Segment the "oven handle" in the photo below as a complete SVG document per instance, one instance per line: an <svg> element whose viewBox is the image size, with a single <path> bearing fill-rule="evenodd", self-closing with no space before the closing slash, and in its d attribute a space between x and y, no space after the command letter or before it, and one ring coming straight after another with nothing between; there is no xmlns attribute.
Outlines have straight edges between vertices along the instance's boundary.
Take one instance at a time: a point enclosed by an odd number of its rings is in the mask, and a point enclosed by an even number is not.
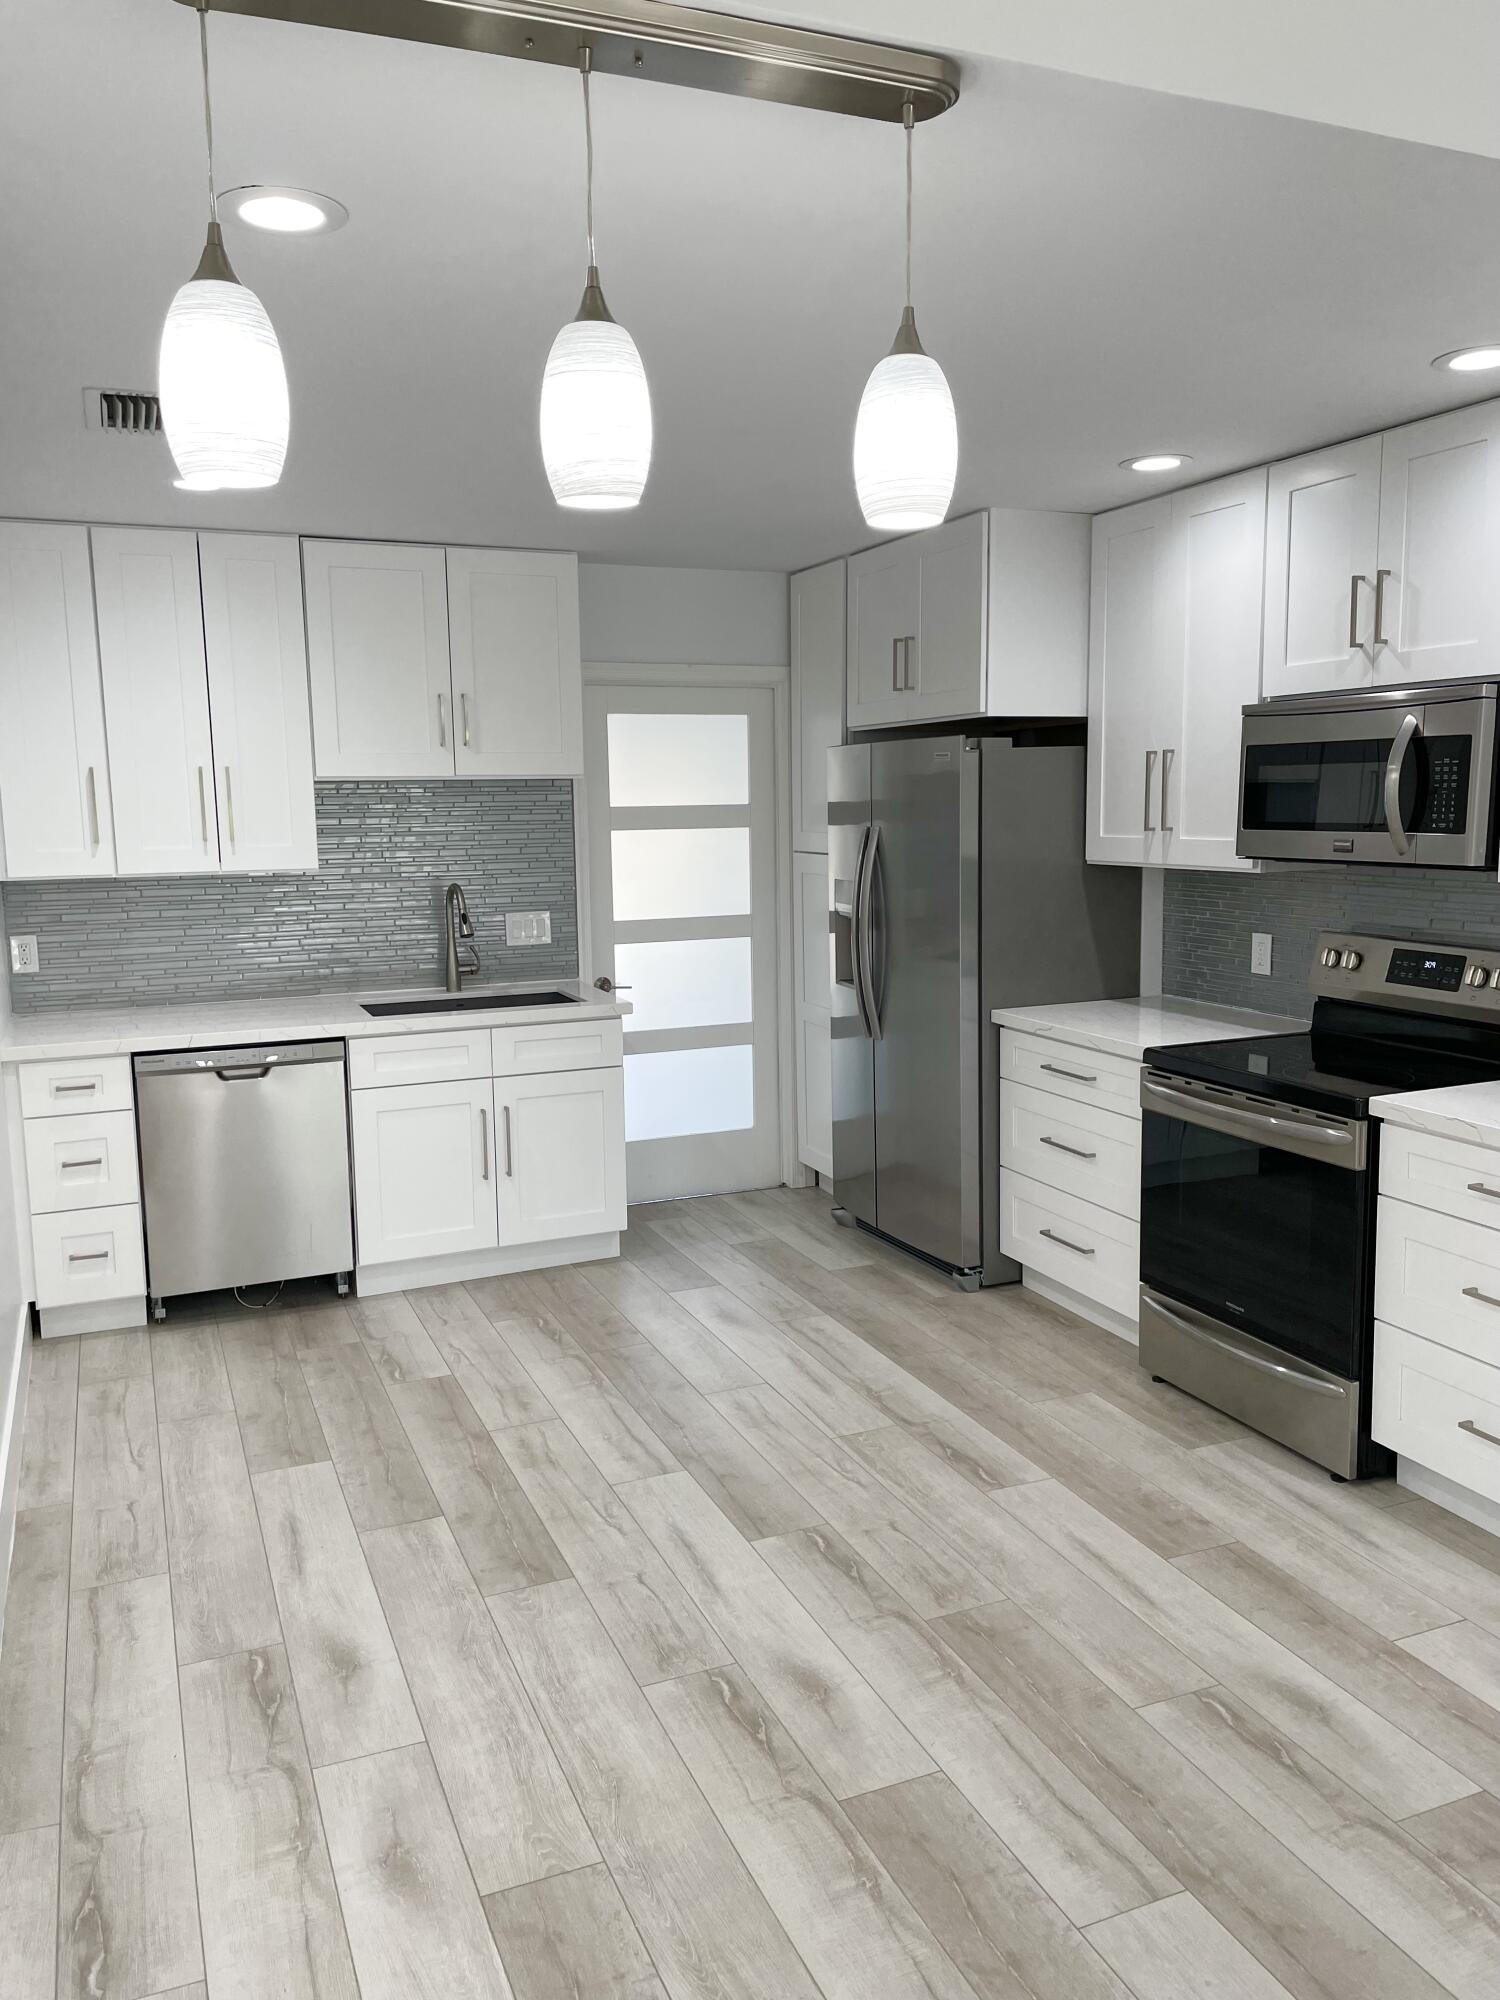
<svg viewBox="0 0 1500 2000"><path fill-rule="evenodd" d="M1295 1381L1297 1387L1328 1395L1343 1396L1348 1393L1343 1387L1295 1366L1277 1363L1252 1353L1237 1343L1209 1331L1205 1326L1167 1307L1154 1292L1147 1295L1151 1310L1200 1341L1230 1355L1237 1361L1263 1372Z"/></svg>
<svg viewBox="0 0 1500 2000"><path fill-rule="evenodd" d="M1144 1109L1161 1110L1186 1122L1237 1137L1244 1137L1277 1150L1289 1151L1356 1171L1364 1166L1363 1128L1352 1128L1279 1116L1212 1100L1142 1076L1141 1101Z"/></svg>
<svg viewBox="0 0 1500 2000"><path fill-rule="evenodd" d="M1400 780L1406 754L1420 729L1420 717L1408 711L1401 723L1393 740L1385 769L1383 797L1385 822L1397 855L1406 856L1410 849L1410 841L1400 816Z"/></svg>

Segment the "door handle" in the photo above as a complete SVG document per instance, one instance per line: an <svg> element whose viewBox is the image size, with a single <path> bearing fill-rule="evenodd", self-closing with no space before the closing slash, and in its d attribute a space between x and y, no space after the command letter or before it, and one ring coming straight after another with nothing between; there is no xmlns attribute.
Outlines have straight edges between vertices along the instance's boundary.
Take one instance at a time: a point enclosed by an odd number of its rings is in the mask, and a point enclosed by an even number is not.
<svg viewBox="0 0 1500 2000"><path fill-rule="evenodd" d="M864 996L863 1009L872 1041L883 1039L883 1033L873 972L874 933L873 916L873 887L880 840L880 826L872 821L864 851L856 901L856 927L858 938L856 957L856 976L863 981Z"/></svg>
<svg viewBox="0 0 1500 2000"><path fill-rule="evenodd" d="M913 652L916 642L915 635L910 635L902 640L903 656L903 687L908 691L915 691L917 685L913 673Z"/></svg>
<svg viewBox="0 0 1500 2000"><path fill-rule="evenodd" d="M1355 650L1359 646L1358 631L1359 586L1368 580L1360 573L1351 574L1350 586L1348 644L1350 651Z"/></svg>
<svg viewBox="0 0 1500 2000"><path fill-rule="evenodd" d="M231 850L236 847L236 837L232 785L231 768L227 763L224 768L227 826Z"/></svg>
<svg viewBox="0 0 1500 2000"><path fill-rule="evenodd" d="M892 693L901 691L900 649L902 641L893 637L891 644L892 676Z"/></svg>
<svg viewBox="0 0 1500 2000"><path fill-rule="evenodd" d="M488 1113L482 1106L479 1113L482 1145L482 1179L487 1183L490 1178L489 1139L488 1134Z"/></svg>
<svg viewBox="0 0 1500 2000"><path fill-rule="evenodd" d="M1157 830L1150 817L1153 777L1157 754L1153 748L1145 753L1145 777L1143 819L1143 832L1151 833Z"/></svg>
<svg viewBox="0 0 1500 2000"><path fill-rule="evenodd" d="M100 827L97 798L96 777L95 769L92 765L87 768L86 777L86 790L90 830L91 852L97 854L100 844Z"/></svg>
<svg viewBox="0 0 1500 2000"><path fill-rule="evenodd" d="M270 1073L271 1065L267 1063L259 1065L249 1065L219 1068L214 1073L221 1081L262 1080Z"/></svg>
<svg viewBox="0 0 1500 2000"><path fill-rule="evenodd" d="M1092 1084L1098 1081L1097 1074L1076 1071L1044 1061L1038 1066L1041 1070L1067 1079Z"/></svg>
<svg viewBox="0 0 1500 2000"><path fill-rule="evenodd" d="M448 738L445 697L440 691L436 697L437 701L439 728L439 746L446 748L448 744Z"/></svg>
<svg viewBox="0 0 1500 2000"><path fill-rule="evenodd" d="M1494 1188L1480 1181L1467 1183L1467 1191L1479 1193L1488 1197L1500 1199L1500 1189Z"/></svg>
<svg viewBox="0 0 1500 2000"><path fill-rule="evenodd" d="M1049 1228L1043 1226L1039 1231L1040 1236L1083 1256L1095 1256L1096 1250L1092 1247L1082 1246L1058 1234Z"/></svg>
<svg viewBox="0 0 1500 2000"><path fill-rule="evenodd" d="M200 810L200 820L202 844L207 853L209 838L206 804L205 768L200 764L197 768L197 779Z"/></svg>
<svg viewBox="0 0 1500 2000"><path fill-rule="evenodd" d="M1410 842L1400 815L1400 779L1406 752L1419 731L1420 724L1417 716L1409 712L1402 721L1393 740L1385 769L1383 795L1384 815L1388 832L1397 853L1403 856L1409 852Z"/></svg>
<svg viewBox="0 0 1500 2000"><path fill-rule="evenodd" d="M1500 1309L1500 1297L1488 1294L1476 1286L1463 1287L1463 1296L1492 1307Z"/></svg>
<svg viewBox="0 0 1500 2000"><path fill-rule="evenodd" d="M462 742L464 747L469 747L471 743L471 733L469 713L469 705L467 692L460 692L460 698L462 729Z"/></svg>
<svg viewBox="0 0 1500 2000"><path fill-rule="evenodd" d="M1384 600L1386 579L1393 573L1389 568L1378 568L1376 572L1375 585L1375 602L1373 644L1378 648L1388 644L1384 631Z"/></svg>
<svg viewBox="0 0 1500 2000"><path fill-rule="evenodd" d="M1457 1427L1461 1430L1493 1445L1500 1446L1500 1437L1485 1430L1472 1420L1459 1420Z"/></svg>
<svg viewBox="0 0 1500 2000"><path fill-rule="evenodd" d="M508 1103L501 1107L502 1111L505 1165L505 1176L510 1179L514 1174L513 1146L511 1108Z"/></svg>
<svg viewBox="0 0 1500 2000"><path fill-rule="evenodd" d="M1172 748L1166 748L1161 752L1161 791L1160 830L1164 833L1171 833L1174 829L1168 819L1168 804L1170 771L1175 752Z"/></svg>
<svg viewBox="0 0 1500 2000"><path fill-rule="evenodd" d="M1040 1144L1087 1161L1096 1160L1098 1156L1096 1152L1081 1149L1049 1136L1043 1135L1040 1140Z"/></svg>
<svg viewBox="0 0 1500 2000"><path fill-rule="evenodd" d="M865 862L871 835L871 827L866 825L861 835L853 880L852 898L848 918L852 983L862 1028L866 1038L874 1040L874 1026L868 1011L861 961L861 894L865 870ZM836 909L831 913L836 916L842 913Z"/></svg>

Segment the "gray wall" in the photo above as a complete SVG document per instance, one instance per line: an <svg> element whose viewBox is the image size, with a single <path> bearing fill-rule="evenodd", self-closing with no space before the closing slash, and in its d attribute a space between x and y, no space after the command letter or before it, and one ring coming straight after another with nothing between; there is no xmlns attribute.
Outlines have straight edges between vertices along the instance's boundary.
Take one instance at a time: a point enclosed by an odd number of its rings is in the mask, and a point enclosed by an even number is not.
<svg viewBox="0 0 1500 2000"><path fill-rule="evenodd" d="M1281 870L1255 875L1166 870L1163 927L1163 989L1166 994L1306 1016L1311 1006L1307 981L1319 931L1333 928L1500 946L1500 886L1490 874L1367 866L1324 865L1313 869ZM1251 932L1270 932L1273 937L1273 971L1269 977L1250 974Z"/></svg>
<svg viewBox="0 0 1500 2000"><path fill-rule="evenodd" d="M320 866L316 874L6 884L5 931L38 934L41 971L10 980L16 1012L80 1005L125 1005L303 991L441 984L441 891L451 878L466 889L486 979L552 979L577 974L577 931L571 782L565 780L328 783L316 786ZM503 917L507 910L542 910L552 914L552 946L505 948Z"/></svg>

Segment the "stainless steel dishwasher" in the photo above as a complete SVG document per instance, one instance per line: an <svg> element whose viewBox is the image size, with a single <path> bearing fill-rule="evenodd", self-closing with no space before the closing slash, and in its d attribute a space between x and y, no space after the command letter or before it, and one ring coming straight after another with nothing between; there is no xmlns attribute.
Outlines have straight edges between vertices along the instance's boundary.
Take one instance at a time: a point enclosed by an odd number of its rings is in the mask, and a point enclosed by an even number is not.
<svg viewBox="0 0 1500 2000"><path fill-rule="evenodd" d="M344 1291L353 1256L344 1043L322 1041L141 1055L134 1058L149 1289L157 1319L168 1296L336 1273Z"/></svg>

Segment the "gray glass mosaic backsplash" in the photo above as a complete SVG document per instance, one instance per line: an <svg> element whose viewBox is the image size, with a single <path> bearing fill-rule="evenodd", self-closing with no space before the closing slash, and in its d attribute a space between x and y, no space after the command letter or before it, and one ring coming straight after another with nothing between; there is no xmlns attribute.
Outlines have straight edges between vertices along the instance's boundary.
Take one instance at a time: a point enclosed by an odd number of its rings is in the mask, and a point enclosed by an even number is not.
<svg viewBox="0 0 1500 2000"><path fill-rule="evenodd" d="M1163 914L1163 991L1168 994L1307 1017L1311 1004L1307 981L1319 932L1327 929L1352 929L1374 934L1481 943L1500 947L1500 884L1488 873L1328 865L1254 875L1167 870ZM1268 932L1273 936L1273 969L1270 977L1250 974L1251 933Z"/></svg>
<svg viewBox="0 0 1500 2000"><path fill-rule="evenodd" d="M457 878L465 888L485 980L548 979L577 976L577 928L571 783L567 780L453 781L439 782L328 782L316 786L319 868L317 874L6 883L5 931L38 936L41 970L10 980L16 1012L82 1005L118 1005L443 983L442 900L445 884ZM506 949L503 922L506 910L550 910L552 944Z"/></svg>

